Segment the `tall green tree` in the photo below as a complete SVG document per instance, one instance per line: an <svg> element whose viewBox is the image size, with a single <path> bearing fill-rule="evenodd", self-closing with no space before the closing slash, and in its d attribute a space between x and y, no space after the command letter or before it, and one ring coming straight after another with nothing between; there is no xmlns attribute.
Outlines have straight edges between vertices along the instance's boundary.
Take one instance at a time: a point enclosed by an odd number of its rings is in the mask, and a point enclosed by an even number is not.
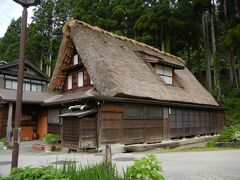
<svg viewBox="0 0 240 180"><path fill-rule="evenodd" d="M0 45L0 60L13 61L17 59L18 59L19 54L20 36L21 22L21 18L19 18L16 20L12 19L10 24L3 38L1 38Z"/></svg>

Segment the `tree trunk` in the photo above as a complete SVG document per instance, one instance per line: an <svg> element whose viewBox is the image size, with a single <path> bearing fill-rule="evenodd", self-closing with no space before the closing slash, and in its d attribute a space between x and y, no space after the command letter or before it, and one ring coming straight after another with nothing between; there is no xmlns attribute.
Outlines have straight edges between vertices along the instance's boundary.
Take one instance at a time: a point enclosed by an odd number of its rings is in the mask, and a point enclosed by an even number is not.
<svg viewBox="0 0 240 180"><path fill-rule="evenodd" d="M192 70L192 69L191 65L192 67L191 62L191 51L189 43L187 47L188 59L187 64L188 66L188 68L191 72Z"/></svg>
<svg viewBox="0 0 240 180"><path fill-rule="evenodd" d="M225 22L227 22L227 11L226 0L223 1L224 14Z"/></svg>
<svg viewBox="0 0 240 180"><path fill-rule="evenodd" d="M235 14L236 18L238 18L239 20L240 16L239 8L238 4L238 0L234 0L235 8Z"/></svg>
<svg viewBox="0 0 240 180"><path fill-rule="evenodd" d="M234 74L232 60L231 54L228 50L229 65L229 79L230 87L234 87Z"/></svg>
<svg viewBox="0 0 240 180"><path fill-rule="evenodd" d="M233 53L230 51L228 51L229 63L229 73L230 83L230 87L236 87L238 90L238 84L237 75L235 67L235 60L233 56Z"/></svg>
<svg viewBox="0 0 240 180"><path fill-rule="evenodd" d="M211 19L211 28L212 50L212 56L214 67L214 89L217 96L217 98L219 101L221 97L220 80L219 74L220 76L219 69L219 65L217 57L216 45L215 32L214 23L215 7L214 0L212 3L213 5Z"/></svg>
<svg viewBox="0 0 240 180"><path fill-rule="evenodd" d="M202 16L202 20L203 34L204 46L205 52L206 68L206 82L208 91L211 92L212 90L212 85L211 68L210 56L209 43L209 39L208 35L209 37L208 27L207 18L207 14L206 14Z"/></svg>
<svg viewBox="0 0 240 180"><path fill-rule="evenodd" d="M237 71L235 67L235 58L233 58L233 63L234 67L233 65L234 70L233 68L234 71L235 83L238 91L239 89L238 80Z"/></svg>
<svg viewBox="0 0 240 180"><path fill-rule="evenodd" d="M240 59L238 58L237 57L238 67L238 81L239 79L238 83L240 83Z"/></svg>
<svg viewBox="0 0 240 180"><path fill-rule="evenodd" d="M163 51L165 51L165 46L164 37L163 28L161 26L161 51L165 52Z"/></svg>
<svg viewBox="0 0 240 180"><path fill-rule="evenodd" d="M230 87L236 87L238 86L236 78L235 64L234 61L233 54L230 49L227 49L227 54L229 61L229 83ZM227 1L225 0L223 0L224 15L225 23L225 29L227 29L228 25L228 20L227 7L227 3L226 5Z"/></svg>

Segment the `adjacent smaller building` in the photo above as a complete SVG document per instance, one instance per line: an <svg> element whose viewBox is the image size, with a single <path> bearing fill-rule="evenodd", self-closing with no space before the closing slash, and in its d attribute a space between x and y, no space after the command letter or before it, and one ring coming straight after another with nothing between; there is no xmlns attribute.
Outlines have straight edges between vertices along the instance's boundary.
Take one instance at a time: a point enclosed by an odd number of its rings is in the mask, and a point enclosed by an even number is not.
<svg viewBox="0 0 240 180"><path fill-rule="evenodd" d="M47 133L47 118L45 124L43 123L39 122L39 117L42 111L41 106L45 99L53 95L46 92L49 80L49 78L32 64L28 61L25 62L24 73L23 98L22 114L21 123L21 140L30 140L33 138L32 135L35 131L35 133L43 134ZM15 108L16 98L17 81L18 67L18 61L8 63L2 60L0 63L0 138L5 136L10 137L11 132L13 124Z"/></svg>

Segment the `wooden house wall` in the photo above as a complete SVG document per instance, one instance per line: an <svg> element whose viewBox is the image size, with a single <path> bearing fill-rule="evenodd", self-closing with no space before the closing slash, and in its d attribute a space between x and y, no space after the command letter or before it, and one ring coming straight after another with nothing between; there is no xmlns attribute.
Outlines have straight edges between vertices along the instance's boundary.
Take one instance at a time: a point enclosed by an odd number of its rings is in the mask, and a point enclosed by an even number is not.
<svg viewBox="0 0 240 180"><path fill-rule="evenodd" d="M123 108L123 104L117 103L103 103L100 110L101 111L100 114L100 138L101 143L120 143L122 142L123 134L123 122L122 116Z"/></svg>
<svg viewBox="0 0 240 180"><path fill-rule="evenodd" d="M97 118L96 116L92 117L88 117L90 116L86 117L80 118L80 147L82 148L93 147L97 147Z"/></svg>
<svg viewBox="0 0 240 180"><path fill-rule="evenodd" d="M82 149L83 148L93 147L97 147L97 117L96 115L90 116L92 115L81 118L75 117L64 117L63 119L62 132L63 132L62 137L62 145L65 146Z"/></svg>
<svg viewBox="0 0 240 180"><path fill-rule="evenodd" d="M42 111L44 112L40 112L39 115L38 119L37 132L39 135L39 139L41 139L47 134L48 130L48 120L47 111Z"/></svg>
<svg viewBox="0 0 240 180"><path fill-rule="evenodd" d="M61 125L59 124L48 124L48 133L56 134L61 135L62 134L61 131Z"/></svg>
<svg viewBox="0 0 240 180"><path fill-rule="evenodd" d="M106 143L120 143L125 144L144 143L148 143L159 142L164 138L163 131L167 132L167 123L164 123L164 118L155 119L153 118L144 119L138 118L127 118L123 116L124 107L124 103L104 103L101 108L100 119L101 119L100 128L101 129L100 138L101 143L105 144Z"/></svg>
<svg viewBox="0 0 240 180"><path fill-rule="evenodd" d="M6 130L8 115L8 104L6 105L0 105L0 138L3 138L6 134Z"/></svg>
<svg viewBox="0 0 240 180"><path fill-rule="evenodd" d="M54 108L52 109L48 109L47 115L48 129L48 133L57 134L61 136L62 134L62 128L61 121L59 117L59 115L65 113L67 109L65 108Z"/></svg>
<svg viewBox="0 0 240 180"><path fill-rule="evenodd" d="M171 112L169 116L170 118L170 132L171 138L178 137L182 137L198 135L210 134L219 133L221 132L224 126L224 112L222 111L213 110L193 109L175 108L171 108Z"/></svg>
<svg viewBox="0 0 240 180"><path fill-rule="evenodd" d="M78 74L79 70L76 70L72 72L69 73L67 73L72 75L72 89L68 89L68 81L66 77L66 79L63 92L73 92L78 90L79 91L83 91L91 88L93 85L90 84L90 77L85 67L83 70L83 85L82 87L78 87Z"/></svg>
<svg viewBox="0 0 240 180"><path fill-rule="evenodd" d="M66 146L77 148L79 147L79 142L80 128L79 124L80 125L79 119L78 117L72 118L74 117L67 117L63 119L62 124L63 133L62 136L62 143L65 147Z"/></svg>
<svg viewBox="0 0 240 180"><path fill-rule="evenodd" d="M104 102L101 107L100 111L100 140L102 144L111 143L133 144L136 143L152 143L159 142L165 139L180 137L192 136L206 134L219 133L223 129L224 123L224 115L223 111L197 109L185 108L174 108L162 107L164 113L162 118L127 118L123 116L124 108L127 103L122 103ZM147 107L150 105L142 105Z"/></svg>

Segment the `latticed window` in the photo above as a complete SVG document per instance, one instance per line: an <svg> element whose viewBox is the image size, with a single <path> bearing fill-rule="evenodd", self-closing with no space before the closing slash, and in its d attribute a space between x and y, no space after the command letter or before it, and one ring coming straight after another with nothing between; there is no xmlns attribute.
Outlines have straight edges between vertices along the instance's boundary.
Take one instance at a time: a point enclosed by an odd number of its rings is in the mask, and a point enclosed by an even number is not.
<svg viewBox="0 0 240 180"><path fill-rule="evenodd" d="M155 119L155 118L159 119L163 118L163 111L162 107L158 106L151 105L135 104L127 104L124 106L124 110L123 114L124 118L132 118L151 119Z"/></svg>
<svg viewBox="0 0 240 180"><path fill-rule="evenodd" d="M59 117L60 113L60 109L49 109L48 112L48 123L55 124L61 123L60 122L60 118Z"/></svg>
<svg viewBox="0 0 240 180"><path fill-rule="evenodd" d="M202 128L214 126L217 124L217 113L214 111L189 109L171 108L170 121L170 128Z"/></svg>

